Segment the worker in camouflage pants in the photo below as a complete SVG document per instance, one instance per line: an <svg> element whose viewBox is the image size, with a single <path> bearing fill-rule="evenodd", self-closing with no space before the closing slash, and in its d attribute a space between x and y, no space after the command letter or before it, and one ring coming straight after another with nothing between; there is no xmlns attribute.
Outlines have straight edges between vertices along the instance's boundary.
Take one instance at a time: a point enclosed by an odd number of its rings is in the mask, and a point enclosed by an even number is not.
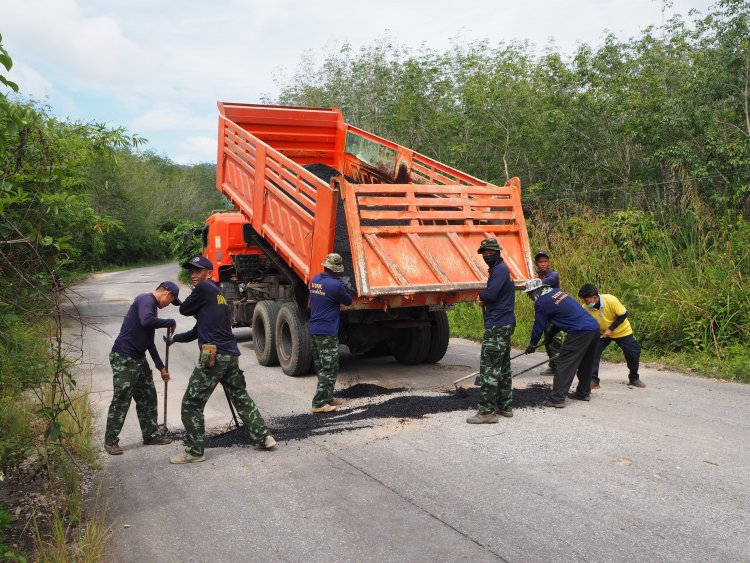
<svg viewBox="0 0 750 563"><path fill-rule="evenodd" d="M240 354L231 326L231 315L228 304L219 287L212 279L213 263L203 256L198 255L182 265L189 270L193 290L180 307L180 314L196 317L196 324L190 331L174 335L167 343L198 341L200 352L198 364L194 369L182 401L181 412L182 422L185 428L185 451L170 457L170 463L177 464L195 463L204 461L205 428L203 411L207 402L217 385L221 383L229 399L241 417L250 436L262 449L272 449L276 443L255 404L247 392L245 378L238 361Z"/></svg>
<svg viewBox="0 0 750 563"><path fill-rule="evenodd" d="M111 455L122 455L123 451L119 444L119 437L132 399L136 404L136 410L141 430L144 445L165 445L171 443L171 439L164 436L158 436L157 417L157 397L151 370L145 356L147 350L163 380L168 382L170 375L159 355L154 342L155 330L160 327L173 331L176 324L174 319L160 319L157 311L171 304L180 305L178 285L170 281L161 283L153 292L140 294L134 300L125 316L118 336L113 345L109 358L113 373L113 395L108 411L104 445L105 451Z"/></svg>
<svg viewBox="0 0 750 563"><path fill-rule="evenodd" d="M499 416L512 417L512 376L510 366L510 340L515 328L514 306L515 302L515 288L508 268L503 261L499 244L495 238L489 238L482 241L478 251L489 268L489 275L486 289L478 295L485 308L484 323L485 331L481 349L480 366L480 398L477 414L465 420L470 424L483 424L498 423Z"/></svg>
<svg viewBox="0 0 750 563"><path fill-rule="evenodd" d="M318 377L318 383L312 405L314 409L319 409L336 401L333 396L339 368L339 342L337 337L329 336L311 336L314 367ZM338 402L332 406L338 406Z"/></svg>
<svg viewBox="0 0 750 563"><path fill-rule="evenodd" d="M151 370L145 358L135 359L111 351L109 358L113 373L113 386L115 391L108 412L105 436L105 445L116 444L130 406L131 400L135 401L137 415L144 440L156 437L158 432L157 421L157 396Z"/></svg>
<svg viewBox="0 0 750 563"><path fill-rule="evenodd" d="M251 437L256 443L263 444L270 432L254 402L247 392L244 374L239 368L237 356L225 354L216 354L214 367L196 366L190 378L182 403L181 412L183 425L185 426L185 451L195 457L202 457L204 453L204 407L217 385L221 383L243 422Z"/></svg>
<svg viewBox="0 0 750 563"><path fill-rule="evenodd" d="M316 392L312 402L312 413L322 413L334 411L342 402L334 398L334 389L339 367L339 342L338 337L341 305L352 305L352 297L339 277L344 270L343 259L339 254L330 253L322 264L324 271L313 276L309 289L310 293L310 319L308 327L312 342L314 366L318 375L318 382Z"/></svg>
<svg viewBox="0 0 750 563"><path fill-rule="evenodd" d="M510 365L510 340L515 328L515 324L511 324L500 327L493 327L485 330L481 351L480 364L480 382L481 380L479 414L502 413L512 413L512 375Z"/></svg>

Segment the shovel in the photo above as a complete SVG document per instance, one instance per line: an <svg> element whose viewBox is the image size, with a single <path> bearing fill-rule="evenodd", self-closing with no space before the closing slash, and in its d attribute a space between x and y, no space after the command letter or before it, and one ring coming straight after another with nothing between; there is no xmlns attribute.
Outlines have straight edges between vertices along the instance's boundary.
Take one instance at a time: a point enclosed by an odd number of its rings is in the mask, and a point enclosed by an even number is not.
<svg viewBox="0 0 750 563"><path fill-rule="evenodd" d="M163 419L163 423L158 425L158 434L165 437L169 431L167 427L167 408L168 386L168 381L164 381L164 396ZM169 352L170 344L169 340L166 344L165 361L165 368L168 372L169 360ZM167 331L168 336L171 336L174 332L174 327L170 327Z"/></svg>
<svg viewBox="0 0 750 563"><path fill-rule="evenodd" d="M463 387L458 387L457 384L458 383L473 376L477 376L481 372L477 371L470 374L459 379L454 382L455 392L457 396L462 398L468 395L466 391ZM520 372L511 375L515 377L539 367L543 365L551 360L557 359L559 355L554 355L556 356L551 357ZM525 352L522 352L510 358L513 359L525 354ZM540 343L537 347L541 346ZM477 385L480 383L476 383Z"/></svg>
<svg viewBox="0 0 750 563"><path fill-rule="evenodd" d="M480 372L476 371L453 382L455 388L457 393L458 391L457 384L462 381L474 376L478 376ZM523 355L527 355L525 351L517 354L509 358L511 360L515 359ZM544 340L541 343L537 344L536 349L544 344ZM479 385L478 378L476 382L475 380L475 385ZM533 367L538 367L537 365ZM532 369L534 368L529 368ZM525 372L520 372L523 373Z"/></svg>

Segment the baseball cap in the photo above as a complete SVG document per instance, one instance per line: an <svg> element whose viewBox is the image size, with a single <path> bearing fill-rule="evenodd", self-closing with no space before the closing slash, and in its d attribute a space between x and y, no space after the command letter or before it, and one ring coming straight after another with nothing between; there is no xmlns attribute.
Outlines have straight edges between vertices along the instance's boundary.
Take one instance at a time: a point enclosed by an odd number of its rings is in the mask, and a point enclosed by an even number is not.
<svg viewBox="0 0 750 563"><path fill-rule="evenodd" d="M173 297L173 304L177 306L181 305L181 301L178 297L179 293L179 289L177 285L173 282L169 281L164 281L159 285L157 289L162 288L167 290L172 293Z"/></svg>
<svg viewBox="0 0 750 563"><path fill-rule="evenodd" d="M199 269L209 270L213 270L213 265L211 261L205 257L201 255L197 255L188 261L182 264L182 267L188 269L192 268Z"/></svg>
<svg viewBox="0 0 750 563"><path fill-rule="evenodd" d="M545 251L538 251L534 256L534 260L536 261L541 257L545 257L548 259L550 258L549 254Z"/></svg>

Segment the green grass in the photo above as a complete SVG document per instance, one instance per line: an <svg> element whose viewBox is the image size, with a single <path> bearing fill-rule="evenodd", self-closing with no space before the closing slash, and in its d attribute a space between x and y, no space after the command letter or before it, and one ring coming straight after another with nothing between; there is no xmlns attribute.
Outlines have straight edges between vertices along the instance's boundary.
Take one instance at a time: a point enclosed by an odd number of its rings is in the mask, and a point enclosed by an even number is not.
<svg viewBox="0 0 750 563"><path fill-rule="evenodd" d="M575 296L583 283L596 283L601 293L615 294L628 310L635 335L643 346L642 361L656 363L690 373L750 383L750 279L743 270L750 261L750 225L740 217L708 218L697 211L689 211L680 216L671 216L658 222L653 216L642 212L618 212L605 217L584 211L578 217L550 220L535 215L530 221L533 247L551 250L553 268L560 273L563 289ZM483 332L481 311L477 303L463 303L449 313L452 335L481 341ZM516 330L511 341L518 349L528 345L533 318L533 305L524 294L518 293L516 297ZM604 354L604 360L622 361L622 353L613 345Z"/></svg>

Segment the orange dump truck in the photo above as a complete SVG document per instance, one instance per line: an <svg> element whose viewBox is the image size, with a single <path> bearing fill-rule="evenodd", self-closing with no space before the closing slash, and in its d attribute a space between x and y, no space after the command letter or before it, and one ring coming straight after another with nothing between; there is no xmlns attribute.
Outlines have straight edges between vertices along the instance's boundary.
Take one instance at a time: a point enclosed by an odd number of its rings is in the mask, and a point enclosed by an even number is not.
<svg viewBox="0 0 750 563"><path fill-rule="evenodd" d="M342 311L339 340L354 353L392 354L404 364L440 361L446 352L450 334L446 310L457 303L476 300L478 292L486 286L487 268L477 250L483 238L496 237L517 287L529 280L532 264L517 178L497 187L346 123L338 109L220 103L216 188L232 202L238 211L211 215L203 231L204 254L215 263L214 276L232 307L234 326L252 326L255 352L261 365L280 365L291 376L309 372L312 346L306 329L308 286L328 252L337 252L344 258L345 270L342 278L354 296L353 304Z"/></svg>

